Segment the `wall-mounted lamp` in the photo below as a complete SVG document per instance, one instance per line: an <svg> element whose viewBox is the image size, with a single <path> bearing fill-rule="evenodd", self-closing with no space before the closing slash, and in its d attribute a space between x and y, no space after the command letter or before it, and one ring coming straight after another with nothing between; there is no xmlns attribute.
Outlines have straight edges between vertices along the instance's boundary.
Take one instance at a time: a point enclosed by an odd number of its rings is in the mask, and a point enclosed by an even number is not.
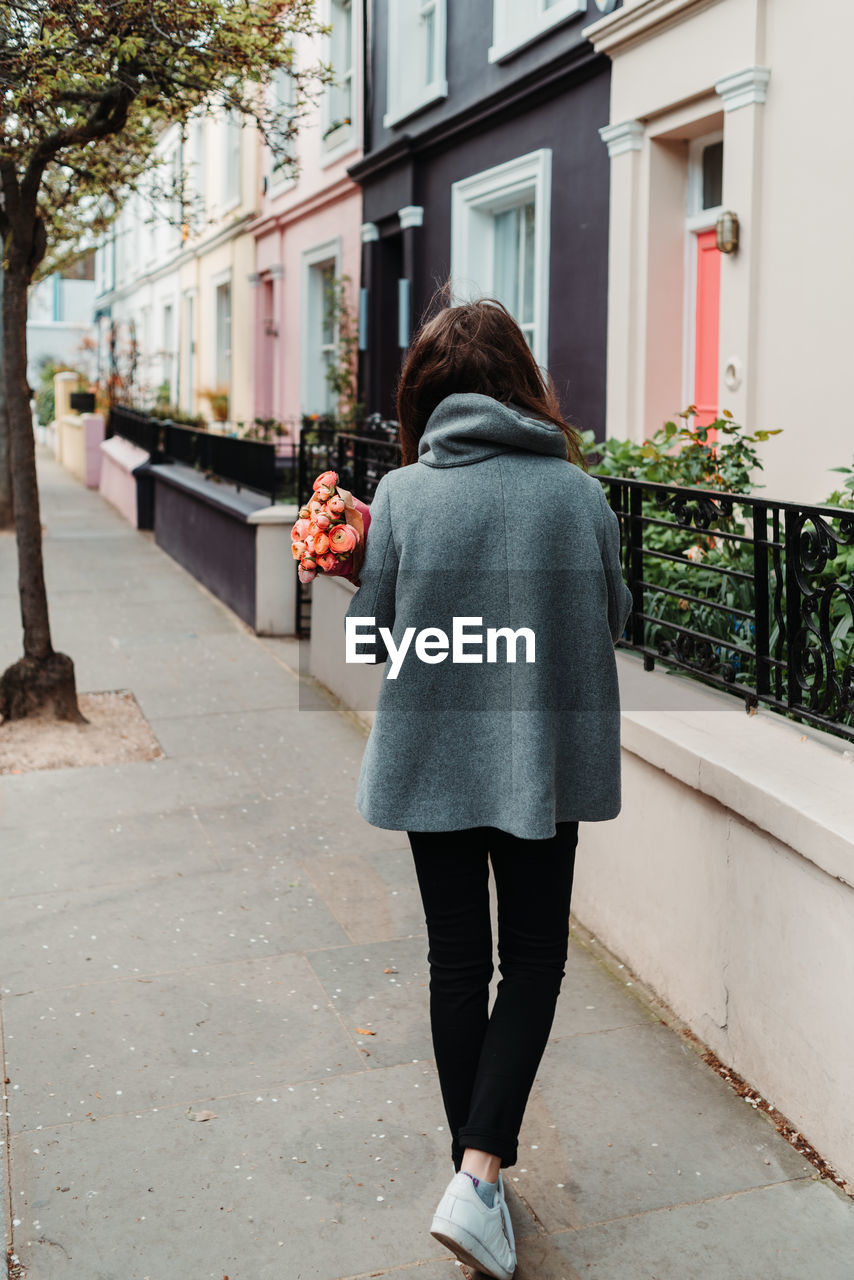
<svg viewBox="0 0 854 1280"><path fill-rule="evenodd" d="M264 331L267 336L278 337L279 332L277 323L276 323L275 319L266 319L264 322Z"/></svg>
<svg viewBox="0 0 854 1280"><path fill-rule="evenodd" d="M738 249L739 241L739 222L736 214L726 210L719 217L716 224L716 246L719 251L726 254L734 253Z"/></svg>

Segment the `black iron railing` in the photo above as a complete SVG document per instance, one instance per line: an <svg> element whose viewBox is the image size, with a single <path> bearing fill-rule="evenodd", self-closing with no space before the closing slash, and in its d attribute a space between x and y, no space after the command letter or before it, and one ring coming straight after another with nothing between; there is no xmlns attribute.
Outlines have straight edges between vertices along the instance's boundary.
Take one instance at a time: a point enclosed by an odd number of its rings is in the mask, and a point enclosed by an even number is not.
<svg viewBox="0 0 854 1280"><path fill-rule="evenodd" d="M633 595L633 609L618 647L638 651L650 671L657 661L743 699L748 710L761 703L802 721L854 741L854 509L776 501L762 496L683 487L620 477L598 476L620 521L623 573ZM400 465L400 450L393 436L394 425L373 420L372 428L353 433L304 432L300 448L299 501L307 499L313 477L322 470L337 469L342 484L369 502L383 473ZM303 634L307 634L308 589L302 588L299 609Z"/></svg>
<svg viewBox="0 0 854 1280"><path fill-rule="evenodd" d="M110 436L117 435L140 447L154 457L161 453L161 422L139 411L123 406L113 406L109 412L106 435Z"/></svg>
<svg viewBox="0 0 854 1280"><path fill-rule="evenodd" d="M122 436L149 452L153 460L178 462L197 469L208 475L235 484L238 490L244 487L270 497L271 504L276 499L281 469L277 461L276 446L272 443L225 436L164 420L153 419L135 410L120 406L111 408L109 419L109 434Z"/></svg>
<svg viewBox="0 0 854 1280"><path fill-rule="evenodd" d="M383 474L400 466L400 448L396 424L383 421L376 415L367 419L357 432L337 431L325 423L305 427L300 437L298 501L303 504L310 495L312 482L315 476L326 470L336 470L341 486L351 490L362 500L369 503Z"/></svg>
<svg viewBox="0 0 854 1280"><path fill-rule="evenodd" d="M621 525L624 575L633 595L633 607L621 645L642 653L648 670L658 660L744 699L748 711L759 703L854 741L854 508L804 505L757 496L676 486L624 478L600 477Z"/></svg>

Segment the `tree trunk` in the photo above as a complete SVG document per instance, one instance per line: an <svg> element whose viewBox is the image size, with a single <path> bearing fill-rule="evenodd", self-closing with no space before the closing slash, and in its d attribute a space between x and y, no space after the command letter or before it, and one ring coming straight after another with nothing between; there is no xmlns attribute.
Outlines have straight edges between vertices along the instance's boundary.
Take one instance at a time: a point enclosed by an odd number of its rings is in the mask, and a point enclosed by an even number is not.
<svg viewBox="0 0 854 1280"><path fill-rule="evenodd" d="M5 375L0 367L0 531L13 528L13 510L11 480L11 446L9 425L6 412ZM5 272L0 268L0 353L4 349L2 301Z"/></svg>
<svg viewBox="0 0 854 1280"><path fill-rule="evenodd" d="M12 492L18 553L20 601L24 643L24 658L0 675L0 717L19 720L29 715L44 714L65 720L83 720L77 704L73 662L65 655L53 653L43 568L41 527L33 432L27 378L27 302L28 276L25 267L6 266L2 299L4 343L2 351L7 420L11 445Z"/></svg>

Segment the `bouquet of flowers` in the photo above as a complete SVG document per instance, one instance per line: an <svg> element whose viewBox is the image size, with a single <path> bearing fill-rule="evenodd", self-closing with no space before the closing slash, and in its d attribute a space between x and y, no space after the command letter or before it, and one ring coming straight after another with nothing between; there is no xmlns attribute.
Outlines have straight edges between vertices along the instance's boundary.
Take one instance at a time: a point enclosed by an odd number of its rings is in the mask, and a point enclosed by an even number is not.
<svg viewBox="0 0 854 1280"><path fill-rule="evenodd" d="M338 485L338 474L330 469L314 479L312 499L300 509L298 518L292 528L292 554L297 563L300 583L309 583L320 573L343 576L356 582L364 558L365 542L370 520L369 507Z"/></svg>

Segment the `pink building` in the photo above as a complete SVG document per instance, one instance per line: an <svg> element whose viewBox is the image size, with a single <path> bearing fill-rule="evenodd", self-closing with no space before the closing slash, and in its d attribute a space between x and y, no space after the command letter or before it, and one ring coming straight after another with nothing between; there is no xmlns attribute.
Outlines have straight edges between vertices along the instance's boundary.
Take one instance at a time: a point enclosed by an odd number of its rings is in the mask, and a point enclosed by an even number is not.
<svg viewBox="0 0 854 1280"><path fill-rule="evenodd" d="M361 188L347 176L347 168L360 157L362 149L362 114L361 55L363 0L320 0L320 18L332 26L332 33L323 50L308 44L297 52L308 63L322 59L331 63L337 76L301 124L297 147L299 171L295 179L277 169L275 154L265 148L260 213L250 228L256 239L256 273L254 277L254 403L256 416L297 424L302 414L328 412L336 407L325 373L337 354L337 327L327 301L331 282L347 275L350 305L357 314L360 265ZM288 74L281 72L273 88L282 106L288 105L291 88Z"/></svg>

